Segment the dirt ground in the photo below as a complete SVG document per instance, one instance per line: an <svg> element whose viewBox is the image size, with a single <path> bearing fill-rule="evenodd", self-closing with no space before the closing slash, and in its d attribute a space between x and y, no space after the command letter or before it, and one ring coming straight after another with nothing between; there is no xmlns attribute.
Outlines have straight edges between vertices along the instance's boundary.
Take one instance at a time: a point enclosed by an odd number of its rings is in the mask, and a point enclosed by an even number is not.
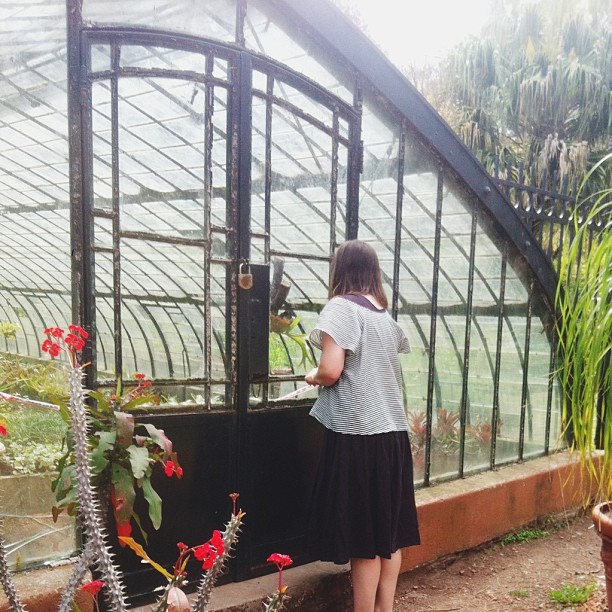
<svg viewBox="0 0 612 612"><path fill-rule="evenodd" d="M449 612L460 611L481 612L533 611L576 612L606 612L604 572L600 556L600 540L593 528L590 515L581 513L574 517L549 519L536 526L548 535L526 542L504 544L497 542L441 560L430 566L400 576L396 594L395 612ZM549 590L560 588L565 582L575 585L596 584L596 590L586 604L576 605L555 604L549 597Z"/></svg>

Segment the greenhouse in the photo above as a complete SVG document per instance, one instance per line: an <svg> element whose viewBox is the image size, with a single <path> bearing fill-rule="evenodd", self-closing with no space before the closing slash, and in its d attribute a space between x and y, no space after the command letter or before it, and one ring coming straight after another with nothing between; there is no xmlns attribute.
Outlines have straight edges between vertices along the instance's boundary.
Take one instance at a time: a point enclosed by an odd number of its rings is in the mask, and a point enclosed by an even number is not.
<svg viewBox="0 0 612 612"><path fill-rule="evenodd" d="M499 187L435 111L359 29L326 0L137 0L14 0L1 2L0 163L0 321L8 332L0 335L0 355L47 360L41 349L42 329L75 322L91 332L83 354L87 388L110 392L139 372L148 375L162 400L137 417L164 430L173 443L185 475L180 480L160 477L156 485L165 505L161 529L147 525L149 554L160 562L173 563L177 542L203 540L227 519L229 493L237 490L248 519L227 579L240 581L269 571L265 560L272 550L285 550L298 563L306 563L304 523L321 437L319 425L308 415L317 391L295 394L318 355L306 338L327 298L330 257L341 242L358 237L377 249L391 312L411 341L412 353L402 356L405 401L410 423L416 486L423 487L547 454L557 448L560 428L559 392L554 376L551 312L556 282L551 261ZM117 549L131 598L149 592L157 579L129 550Z"/></svg>

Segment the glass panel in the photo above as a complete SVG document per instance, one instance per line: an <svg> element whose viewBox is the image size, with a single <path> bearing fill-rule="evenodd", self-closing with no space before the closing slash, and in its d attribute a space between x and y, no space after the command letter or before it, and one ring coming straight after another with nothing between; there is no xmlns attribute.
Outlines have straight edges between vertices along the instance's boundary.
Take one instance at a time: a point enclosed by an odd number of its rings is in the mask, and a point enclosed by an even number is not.
<svg viewBox="0 0 612 612"><path fill-rule="evenodd" d="M92 119L93 183L94 208L112 210L112 134L111 111L111 97L109 85L105 82L97 82L92 84Z"/></svg>
<svg viewBox="0 0 612 612"><path fill-rule="evenodd" d="M129 377L137 371L149 374L153 378L202 378L208 374L204 371L202 341L204 326L204 293L203 282L206 265L203 248L142 241L123 240L121 245L122 263L122 279L123 375ZM145 329L143 321L148 321Z"/></svg>
<svg viewBox="0 0 612 612"><path fill-rule="evenodd" d="M113 312L114 314L114 303L107 290L103 292L96 291L96 361L98 382L102 383L115 380L115 348L114 325ZM109 262L101 261L102 259L99 254L96 258L97 281L99 277L103 278L106 274L103 270L109 266Z"/></svg>
<svg viewBox="0 0 612 612"><path fill-rule="evenodd" d="M526 327L526 308L522 316L509 316L505 318L502 339L502 346L500 380L500 426L501 434L496 447L496 462L500 463L518 459L518 445L520 434L520 426L523 366L523 351ZM524 303L528 300L524 289Z"/></svg>
<svg viewBox="0 0 612 612"><path fill-rule="evenodd" d="M548 332L543 323L547 319L544 308L541 304L537 304L532 318L529 347L528 387L528 409L526 421L524 452L525 457L542 455L544 451L546 440L546 420L550 373L550 344ZM551 424L552 448L556 448L556 443L559 433L559 408L558 404L553 403L552 413L558 415Z"/></svg>
<svg viewBox="0 0 612 612"><path fill-rule="evenodd" d="M331 188L330 183L332 139L319 130L295 117L283 109L274 107L272 121L272 154L271 167L273 180L271 187L271 249L317 255L327 255L329 251L329 231L331 204ZM288 189L289 181L297 183L296 187Z"/></svg>
<svg viewBox="0 0 612 612"><path fill-rule="evenodd" d="M229 367L227 329L229 316L227 311L228 277L229 272L227 264L211 264L210 269L211 278L210 289L210 304L212 336L211 340L211 377L213 381L229 381ZM221 388L225 398L226 387L220 387L211 397L211 401L218 403L219 398L215 399L214 395L219 395ZM222 405L229 401L232 394L228 393Z"/></svg>
<svg viewBox="0 0 612 612"><path fill-rule="evenodd" d="M283 271L282 282L289 289L285 299L278 306L278 310L271 305L271 331L269 345L269 365L271 377L278 379L268 385L268 400L273 401L304 386L303 377L314 364L313 349L306 341L307 333L314 327L319 309L315 304L323 305L326 301L327 293L328 265L327 261L314 261L303 258L282 260L276 256L270 273L274 277L274 266ZM312 400L316 398L316 391L311 391L298 397ZM274 284L272 279L272 300L276 294ZM289 321L293 321L294 327L288 327ZM283 377L291 379L283 381Z"/></svg>
<svg viewBox="0 0 612 612"><path fill-rule="evenodd" d="M210 266L208 250L216 257L227 258L227 236L219 229L226 224L225 176L222 189L215 189L215 160L225 175L226 92L217 86L218 96L209 98L210 108L206 110L206 90L204 85L176 79L124 78L118 82L119 203L120 213L121 347L114 347L113 269L111 253L96 253L97 316L100 333L98 360L100 381L113 379L115 364L114 349L121 349L122 377L129 380L135 372L142 372L154 379L164 398L162 405L198 406L225 405L225 386L217 386L216 399L212 397L207 381L226 381L225 339L226 335L226 265ZM106 82L94 83L95 114L93 123L95 148L94 183L110 190L110 173L104 158L110 159L111 137L110 91ZM97 247L112 248L112 222L99 216L95 221L94 240ZM112 195L100 187L96 197L98 208L113 207ZM211 194L217 195L213 200L215 231L212 240L208 206ZM195 384L173 384L159 380L201 380ZM213 151L207 162L206 147L208 129ZM219 105L219 113L213 113L212 99ZM207 191L207 176L213 179ZM207 124L207 116L216 120Z"/></svg>
<svg viewBox="0 0 612 612"><path fill-rule="evenodd" d="M228 174L227 169L227 144L228 122L227 110L229 102L229 95L227 91L220 87L211 88L211 97L214 93L214 113L212 119L212 146L210 167L207 166L207 171L212 173L212 187L211 218L213 225L228 227L228 213L229 203L227 193Z"/></svg>
<svg viewBox="0 0 612 612"><path fill-rule="evenodd" d="M93 45L90 50L91 60L90 58L91 68L91 72L111 71L111 49L110 45L98 44L100 45Z"/></svg>
<svg viewBox="0 0 612 612"><path fill-rule="evenodd" d="M235 38L235 27L236 8L234 0L206 0L206 2L197 2L193 0L140 0L136 2L126 2L122 0L83 0L83 16L85 20L104 24L108 23L157 27L219 40L233 42Z"/></svg>
<svg viewBox="0 0 612 612"><path fill-rule="evenodd" d="M69 222L65 2L53 2L42 4L4 2L1 8L0 31L0 63L2 70L0 87L0 269L0 390L26 395L34 400L51 401L50 395L66 385L65 378L41 352L42 330L49 326L67 327L71 320L71 286ZM4 446L0 468L0 494L8 565L14 569L23 569L70 556L77 548L73 520L63 513L55 524L49 512L54 503L54 496L49 487L49 473L61 455L65 426L58 413L0 402L0 416L6 420L9 435L1 439ZM19 376L30 379L33 385L25 388L19 381Z"/></svg>
<svg viewBox="0 0 612 612"><path fill-rule="evenodd" d="M190 71L203 74L205 73L205 64L206 58L201 54L195 53L188 51L157 46L148 46L122 45L120 51L120 57L119 64L121 68L125 68L129 67L134 68ZM194 89L194 98L197 92Z"/></svg>

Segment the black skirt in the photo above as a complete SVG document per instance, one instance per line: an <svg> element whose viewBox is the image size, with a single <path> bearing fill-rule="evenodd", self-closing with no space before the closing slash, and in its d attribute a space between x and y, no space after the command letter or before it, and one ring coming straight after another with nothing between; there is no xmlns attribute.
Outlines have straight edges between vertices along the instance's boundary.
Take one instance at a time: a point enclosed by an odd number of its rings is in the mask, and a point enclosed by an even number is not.
<svg viewBox="0 0 612 612"><path fill-rule="evenodd" d="M397 549L420 544L414 493L412 456L407 432L402 431L371 435L352 435L340 434L326 429L323 448L314 488L309 517L309 534L310 551L317 559L343 564L354 558L389 558Z"/></svg>

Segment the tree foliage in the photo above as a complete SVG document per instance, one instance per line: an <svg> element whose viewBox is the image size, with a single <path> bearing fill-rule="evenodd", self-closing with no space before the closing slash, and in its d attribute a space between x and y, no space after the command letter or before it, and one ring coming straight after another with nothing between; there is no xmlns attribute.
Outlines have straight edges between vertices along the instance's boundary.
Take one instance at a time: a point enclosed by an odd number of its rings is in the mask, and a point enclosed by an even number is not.
<svg viewBox="0 0 612 612"><path fill-rule="evenodd" d="M535 4L518 0L494 0L490 19L481 36L470 38L452 51L433 79L427 79L424 93L486 165L496 156L513 161L522 161L528 166L535 163L540 174L544 169L571 178L582 178L590 162L600 159L612 144L612 36L608 0L541 0Z"/></svg>

